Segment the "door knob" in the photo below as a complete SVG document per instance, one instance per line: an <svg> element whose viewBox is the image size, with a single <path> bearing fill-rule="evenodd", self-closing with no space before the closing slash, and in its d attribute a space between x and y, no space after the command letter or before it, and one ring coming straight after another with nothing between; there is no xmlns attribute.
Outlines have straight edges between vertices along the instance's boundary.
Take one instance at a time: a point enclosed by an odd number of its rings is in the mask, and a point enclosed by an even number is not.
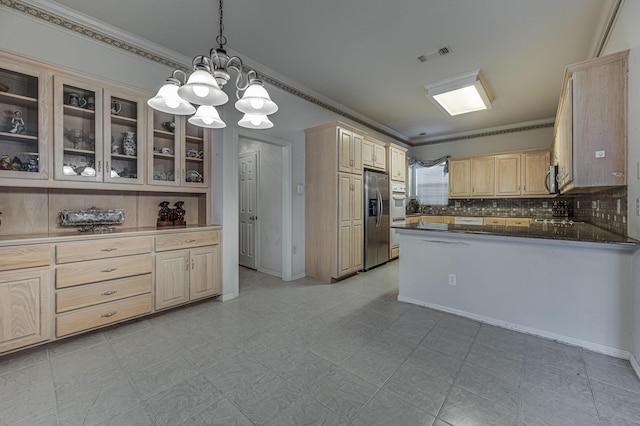
<svg viewBox="0 0 640 426"><path fill-rule="evenodd" d="M257 216L252 216L248 219L253 220L257 220Z"/></svg>

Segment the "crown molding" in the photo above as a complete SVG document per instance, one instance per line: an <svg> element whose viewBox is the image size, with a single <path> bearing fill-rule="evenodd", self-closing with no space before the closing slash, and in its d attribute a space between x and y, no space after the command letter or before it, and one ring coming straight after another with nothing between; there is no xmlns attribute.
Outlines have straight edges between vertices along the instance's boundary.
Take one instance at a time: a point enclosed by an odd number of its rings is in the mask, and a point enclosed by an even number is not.
<svg viewBox="0 0 640 426"><path fill-rule="evenodd" d="M530 121L501 126L494 127L448 135L439 138L435 137L431 138L426 138L412 141L410 146L416 147L455 141L471 139L489 136L519 132L543 128L553 127L555 123L555 117L545 119Z"/></svg>
<svg viewBox="0 0 640 426"><path fill-rule="evenodd" d="M93 40L161 64L174 69L180 69L186 72L191 71L191 58L172 51L162 46L112 26L106 23L53 2L45 0L0 0L0 4L15 11L46 22L64 29L89 38ZM344 107L339 107L308 92L297 88L259 69L255 69L258 76L265 82L284 91L373 130L402 143L409 144L409 139L400 133L355 113L346 111Z"/></svg>

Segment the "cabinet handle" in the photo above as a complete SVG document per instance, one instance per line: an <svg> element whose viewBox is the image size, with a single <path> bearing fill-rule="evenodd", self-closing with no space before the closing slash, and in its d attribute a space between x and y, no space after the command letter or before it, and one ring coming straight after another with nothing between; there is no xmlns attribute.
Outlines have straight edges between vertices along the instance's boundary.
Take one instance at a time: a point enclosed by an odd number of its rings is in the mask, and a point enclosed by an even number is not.
<svg viewBox="0 0 640 426"><path fill-rule="evenodd" d="M101 161L98 161L98 165L97 169L98 167L98 172L101 172Z"/></svg>
<svg viewBox="0 0 640 426"><path fill-rule="evenodd" d="M119 250L116 248L104 248L106 249L101 249L101 251L106 252L110 252Z"/></svg>
<svg viewBox="0 0 640 426"><path fill-rule="evenodd" d="M107 160L105 163L105 171L109 172L110 168L109 170L109 163Z"/></svg>
<svg viewBox="0 0 640 426"><path fill-rule="evenodd" d="M623 177L624 175L624 173L620 172L614 172L611 174L615 177Z"/></svg>
<svg viewBox="0 0 640 426"><path fill-rule="evenodd" d="M196 241L196 239L191 239L187 240L184 240L184 243L192 243Z"/></svg>
<svg viewBox="0 0 640 426"><path fill-rule="evenodd" d="M195 259L191 259L191 269L195 269Z"/></svg>
<svg viewBox="0 0 640 426"><path fill-rule="evenodd" d="M107 273L112 272L117 270L117 266L116 268L109 268L101 270L100 272Z"/></svg>
<svg viewBox="0 0 640 426"><path fill-rule="evenodd" d="M113 312L106 313L101 315L101 317L106 318L111 317L117 314L117 311L111 311Z"/></svg>
<svg viewBox="0 0 640 426"><path fill-rule="evenodd" d="M116 294L118 290L110 290L108 291L106 291L99 294L105 296Z"/></svg>

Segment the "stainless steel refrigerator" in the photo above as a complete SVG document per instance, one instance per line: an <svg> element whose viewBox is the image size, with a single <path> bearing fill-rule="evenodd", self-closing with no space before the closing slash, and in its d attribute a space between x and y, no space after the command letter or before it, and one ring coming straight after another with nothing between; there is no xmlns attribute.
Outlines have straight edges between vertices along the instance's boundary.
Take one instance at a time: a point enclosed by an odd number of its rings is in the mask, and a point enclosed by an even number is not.
<svg viewBox="0 0 640 426"><path fill-rule="evenodd" d="M376 172L367 170L364 174L364 216L365 220L364 227L364 259L363 268L365 271L381 264L386 263L389 259L390 242L389 187L389 178L387 173Z"/></svg>

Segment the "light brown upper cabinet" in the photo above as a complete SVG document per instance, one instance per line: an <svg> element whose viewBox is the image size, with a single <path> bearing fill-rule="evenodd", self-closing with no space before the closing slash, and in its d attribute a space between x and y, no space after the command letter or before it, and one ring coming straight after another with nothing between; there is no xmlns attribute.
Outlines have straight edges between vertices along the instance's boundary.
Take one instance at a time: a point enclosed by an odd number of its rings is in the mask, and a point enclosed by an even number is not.
<svg viewBox="0 0 640 426"><path fill-rule="evenodd" d="M338 171L347 173L362 174L363 170L362 145L364 137L363 135L344 128L338 128Z"/></svg>
<svg viewBox="0 0 640 426"><path fill-rule="evenodd" d="M449 159L448 171L449 179L449 198L466 198L471 196L471 160L467 158L465 159Z"/></svg>
<svg viewBox="0 0 640 426"><path fill-rule="evenodd" d="M472 196L493 196L495 193L495 159L492 155L491 157L473 157L471 160L471 176Z"/></svg>
<svg viewBox="0 0 640 426"><path fill-rule="evenodd" d="M521 191L520 182L520 172L521 154L506 154L495 156L495 196L511 196L520 195Z"/></svg>
<svg viewBox="0 0 640 426"><path fill-rule="evenodd" d="M0 87L7 88L0 91L0 109L7 115L0 123L0 154L11 163L9 169L0 169L0 178L33 179L47 179L49 171L49 152L47 148L48 144L49 126L48 105L50 101L50 86L46 83L48 73L40 67L30 62L18 61L11 55L0 53Z"/></svg>
<svg viewBox="0 0 640 426"><path fill-rule="evenodd" d="M522 185L521 196L545 195L549 196L545 183L546 175L549 169L550 163L550 154L549 150L542 150L538 151L525 152L521 154L521 179Z"/></svg>
<svg viewBox="0 0 640 426"><path fill-rule="evenodd" d="M401 182L406 182L406 150L399 147L390 145L389 147L390 167L390 180Z"/></svg>
<svg viewBox="0 0 640 426"><path fill-rule="evenodd" d="M554 132L554 154L553 163L558 165L558 183L562 193L577 192L599 187L623 186L627 184L627 95L628 51L621 52L567 66Z"/></svg>
<svg viewBox="0 0 640 426"><path fill-rule="evenodd" d="M362 156L363 166L366 167L383 171L386 171L386 150L384 144L369 137L365 137L362 143Z"/></svg>
<svg viewBox="0 0 640 426"><path fill-rule="evenodd" d="M546 149L497 154L484 156L449 159L449 198L500 198L550 196L544 184L546 175L549 170L550 152Z"/></svg>

